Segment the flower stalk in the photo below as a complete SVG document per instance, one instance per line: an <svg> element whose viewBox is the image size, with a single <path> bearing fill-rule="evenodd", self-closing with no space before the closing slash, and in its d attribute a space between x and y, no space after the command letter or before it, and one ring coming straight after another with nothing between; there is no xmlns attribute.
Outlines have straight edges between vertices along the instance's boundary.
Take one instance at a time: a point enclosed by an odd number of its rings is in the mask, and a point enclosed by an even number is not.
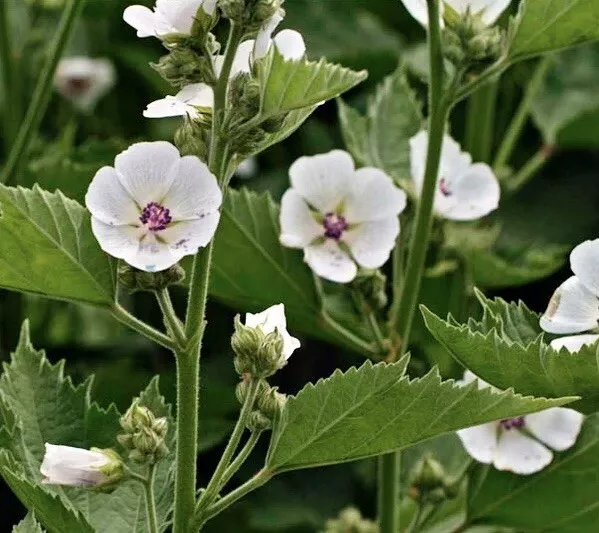
<svg viewBox="0 0 599 533"><path fill-rule="evenodd" d="M149 533L159 533L159 530L157 518L154 490L155 477L156 473L156 464L152 464L149 469L149 474L147 480L143 483L146 502L146 509Z"/></svg>

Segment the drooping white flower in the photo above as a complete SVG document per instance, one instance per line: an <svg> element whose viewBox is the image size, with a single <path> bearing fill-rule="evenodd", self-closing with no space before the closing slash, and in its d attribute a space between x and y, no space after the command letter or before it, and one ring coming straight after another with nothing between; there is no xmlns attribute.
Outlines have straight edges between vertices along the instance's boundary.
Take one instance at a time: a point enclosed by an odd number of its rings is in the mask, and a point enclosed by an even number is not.
<svg viewBox="0 0 599 533"><path fill-rule="evenodd" d="M373 269L381 267L388 259L400 230L399 215L406 207L406 194L394 185L390 177L377 168L363 168L356 170L351 156L345 151L335 150L328 153L309 157L300 157L289 169L292 188L283 195L280 214L281 232L280 241L284 246L304 249L304 259L316 274L331 281L346 283L352 281L357 273L357 264L365 268Z"/></svg>
<svg viewBox="0 0 599 533"><path fill-rule="evenodd" d="M597 328L599 324L599 240L586 241L579 245L571 252L570 259L571 269L575 275L566 280L554 293L545 312L539 321L542 329L550 333L559 334L567 334L580 333ZM593 335L585 334L553 340L551 346L555 349L567 348L571 353L580 350L583 346L593 344L599 339L599 335Z"/></svg>
<svg viewBox="0 0 599 533"><path fill-rule="evenodd" d="M500 16L510 4L512 0L442 0L440 5L441 15L441 24L443 27L443 15L446 4L460 15L464 15L469 10L471 14L480 15L483 23L487 25L491 25L495 23ZM418 22L424 26L428 26L428 19L427 0L401 0L408 11Z"/></svg>
<svg viewBox="0 0 599 533"><path fill-rule="evenodd" d="M216 8L216 0L157 0L154 10L141 5L133 5L126 8L123 14L124 21L137 30L137 36L141 38L148 37L162 37L166 35L176 33L189 35L191 31L199 9L202 8L206 14L213 15Z"/></svg>
<svg viewBox="0 0 599 533"><path fill-rule="evenodd" d="M553 451L565 451L575 444L584 419L583 415L572 409L557 407L529 415L488 423L458 431L457 434L469 455L481 463L493 464L495 468L523 475L533 474L545 468L553 460ZM464 383L469 383L477 379L470 371L464 374ZM489 385L479 380L479 389Z"/></svg>
<svg viewBox="0 0 599 533"><path fill-rule="evenodd" d="M158 100L150 103L144 111L143 116L147 118L160 118L178 116L188 116L193 119L199 117L202 113L211 112L214 104L213 89L207 85L202 83L187 85L178 93L174 96L167 96L163 99Z"/></svg>
<svg viewBox="0 0 599 533"><path fill-rule="evenodd" d="M286 362L290 357L294 351L300 347L300 341L289 334L287 330L287 325L284 304L278 304L270 307L264 311L256 314L246 313L245 326L253 328L258 328L266 335L267 335L277 330L283 339L283 354Z"/></svg>
<svg viewBox="0 0 599 533"><path fill-rule="evenodd" d="M116 84L116 73L113 65L108 59L94 59L82 56L76 56L61 59L57 67L54 78L54 87L62 96L72 102L75 107L85 113L90 112L101 98Z"/></svg>
<svg viewBox="0 0 599 533"><path fill-rule="evenodd" d="M95 449L90 450L68 446L56 445L45 443L45 454L40 469L43 478L42 483L49 484L88 487L94 487L103 485L112 480L121 467L121 462L114 452Z"/></svg>
<svg viewBox="0 0 599 533"><path fill-rule="evenodd" d="M434 206L436 214L447 219L459 221L469 221L484 217L498 207L500 196L500 187L498 181L491 168L483 163L473 163L470 154L462 151L460 145L448 135L444 136ZM411 173L416 189L416 193L420 194L425 177L428 142L428 131L421 131L409 141L410 151Z"/></svg>
<svg viewBox="0 0 599 533"><path fill-rule="evenodd" d="M177 149L171 143L159 141L134 144L116 157L114 167L103 167L96 174L86 194L86 204L92 215L92 229L102 249L111 255L125 261L134 267L149 272L165 270L187 255L195 254L199 248L207 245L214 235L219 220L222 195L216 179L205 164L194 156L181 157Z"/></svg>

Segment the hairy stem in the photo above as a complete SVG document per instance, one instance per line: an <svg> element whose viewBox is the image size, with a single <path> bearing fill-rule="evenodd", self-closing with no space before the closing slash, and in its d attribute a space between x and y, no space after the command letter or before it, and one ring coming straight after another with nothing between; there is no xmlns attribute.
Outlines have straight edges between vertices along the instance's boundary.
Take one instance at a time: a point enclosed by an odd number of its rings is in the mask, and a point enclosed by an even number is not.
<svg viewBox="0 0 599 533"><path fill-rule="evenodd" d="M63 13L56 36L49 52L41 74L38 81L28 109L10 153L0 181L8 185L19 173L30 145L37 133L52 94L52 84L56 68L73 31L75 24L81 13L85 0L70 0Z"/></svg>
<svg viewBox="0 0 599 533"><path fill-rule="evenodd" d="M148 478L146 483L144 483L144 490L146 502L146 509L149 533L159 533L154 492L154 486L156 470L156 465L151 465Z"/></svg>
<svg viewBox="0 0 599 533"><path fill-rule="evenodd" d="M246 443L240 451L236 458L231 463L224 473L220 483L220 490L228 483L233 476L241 467L243 465L254 449L261 435L261 431L256 431L251 434Z"/></svg>
<svg viewBox="0 0 599 533"><path fill-rule="evenodd" d="M164 287L164 289L156 291L155 294L161 310L165 324L169 332L174 338L180 347L184 347L186 343L185 332L181 323L175 311L168 289Z"/></svg>

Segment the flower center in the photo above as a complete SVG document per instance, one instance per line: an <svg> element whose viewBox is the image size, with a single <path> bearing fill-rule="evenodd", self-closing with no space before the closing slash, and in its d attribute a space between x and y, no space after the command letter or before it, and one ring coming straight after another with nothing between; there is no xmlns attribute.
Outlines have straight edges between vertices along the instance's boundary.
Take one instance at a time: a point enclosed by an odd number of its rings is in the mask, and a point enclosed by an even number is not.
<svg viewBox="0 0 599 533"><path fill-rule="evenodd" d="M332 213L327 213L324 218L323 224L325 231L325 237L333 239L338 240L340 239L343 233L349 226L346 220L343 216Z"/></svg>
<svg viewBox="0 0 599 533"><path fill-rule="evenodd" d="M449 186L449 182L443 177L439 179L439 188L442 194L446 197L448 197L452 195L452 193Z"/></svg>
<svg viewBox="0 0 599 533"><path fill-rule="evenodd" d="M68 94L75 96L79 95L86 92L90 88L91 84L91 80L86 77L70 77L66 82L66 90Z"/></svg>
<svg viewBox="0 0 599 533"><path fill-rule="evenodd" d="M515 417L517 418L505 419L500 422L503 429L507 430L516 429L520 429L525 426L525 422L524 417Z"/></svg>
<svg viewBox="0 0 599 533"><path fill-rule="evenodd" d="M150 231L161 231L167 228L172 220L169 209L155 202L149 202L143 210L139 219L143 224L147 226Z"/></svg>

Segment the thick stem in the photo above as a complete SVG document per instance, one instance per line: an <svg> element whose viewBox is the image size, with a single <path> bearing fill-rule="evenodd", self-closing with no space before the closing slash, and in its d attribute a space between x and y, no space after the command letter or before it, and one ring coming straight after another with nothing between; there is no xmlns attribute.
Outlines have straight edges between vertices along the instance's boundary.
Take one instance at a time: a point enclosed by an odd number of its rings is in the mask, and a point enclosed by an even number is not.
<svg viewBox="0 0 599 533"><path fill-rule="evenodd" d="M400 524L399 519L400 487L400 469L401 457L400 453L393 453L378 457L378 502L379 516L378 520L381 533L398 533Z"/></svg>
<svg viewBox="0 0 599 533"><path fill-rule="evenodd" d="M175 351L175 345L171 338L138 319L118 304L115 304L111 310L112 314L115 319L149 339L166 348L172 351Z"/></svg>
<svg viewBox="0 0 599 533"><path fill-rule="evenodd" d="M488 162L490 158L493 143L494 123L499 85L496 81L482 87L471 96L468 105L465 148L471 154L474 161L481 162Z"/></svg>
<svg viewBox="0 0 599 533"><path fill-rule="evenodd" d="M508 164L517 143L521 136L524 127L529 116L531 107L535 97L539 90L552 63L552 56L548 55L541 59L537 66L534 74L527 88L523 98L504 136L493 165L495 172L499 171Z"/></svg>
<svg viewBox="0 0 599 533"><path fill-rule="evenodd" d="M506 191L513 193L517 192L520 189L534 177L538 174L538 173L547 163L554 153L554 148L550 146L546 146L541 149L522 167L520 171L509 178L505 183Z"/></svg>
<svg viewBox="0 0 599 533"><path fill-rule="evenodd" d="M181 323L174 309L168 288L164 288L164 289L156 291L155 294L161 310L165 324L169 332L175 339L180 347L184 347L186 343L185 332Z"/></svg>
<svg viewBox="0 0 599 533"><path fill-rule="evenodd" d="M159 533L154 492L154 485L156 470L156 465L151 465L147 482L144 484L144 488L146 503L146 509L149 533Z"/></svg>
<svg viewBox="0 0 599 533"><path fill-rule="evenodd" d="M8 184L18 175L29 147L39 128L52 94L52 85L56 67L69 40L77 20L82 10L85 0L70 0L63 13L55 39L50 50L37 84L25 117L19 131L15 142L10 152L2 177L1 182Z"/></svg>

